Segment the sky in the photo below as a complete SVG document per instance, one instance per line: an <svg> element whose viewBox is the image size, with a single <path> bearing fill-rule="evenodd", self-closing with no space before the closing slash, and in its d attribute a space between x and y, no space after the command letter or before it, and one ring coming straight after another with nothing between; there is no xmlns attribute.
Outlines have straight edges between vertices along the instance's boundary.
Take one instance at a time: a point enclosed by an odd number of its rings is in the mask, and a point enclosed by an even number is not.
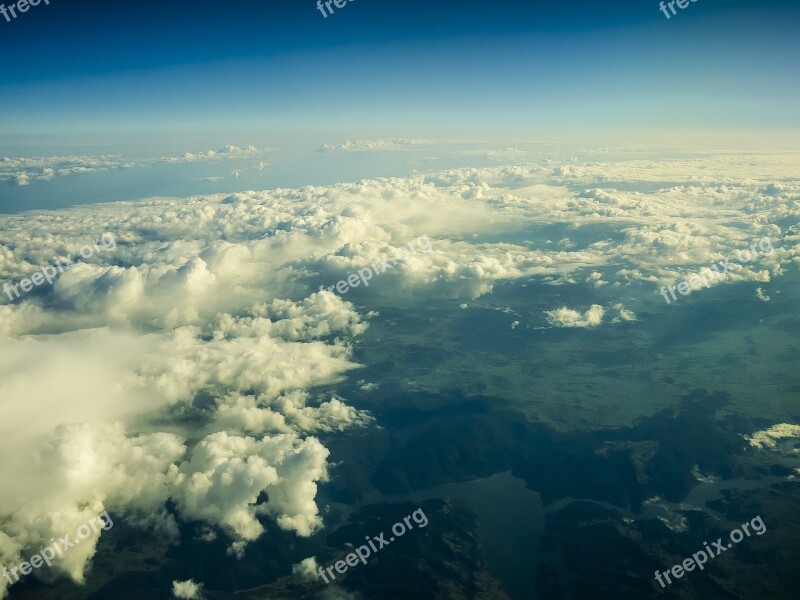
<svg viewBox="0 0 800 600"><path fill-rule="evenodd" d="M587 2L500 1L491 3L354 0L325 18L311 0L288 2L117 2L50 0L7 22L0 17L0 49L5 59L0 78L0 144L29 136L83 136L115 140L217 131L262 131L289 136L332 135L417 135L431 133L489 136L529 133L619 130L744 129L781 130L798 127L798 10L791 0L698 0L668 20L655 1Z"/></svg>

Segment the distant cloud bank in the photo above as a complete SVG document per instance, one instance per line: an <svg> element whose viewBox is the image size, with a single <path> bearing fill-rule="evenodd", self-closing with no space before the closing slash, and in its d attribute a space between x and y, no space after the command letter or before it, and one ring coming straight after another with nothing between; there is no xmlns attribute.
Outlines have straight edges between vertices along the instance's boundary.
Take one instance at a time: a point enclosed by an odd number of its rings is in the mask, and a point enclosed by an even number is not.
<svg viewBox="0 0 800 600"><path fill-rule="evenodd" d="M32 181L49 181L55 178L88 173L150 166L161 163L173 164L261 156L274 151L274 148L260 149L250 145L243 148L229 145L217 150L208 150L197 153L188 152L178 156L170 156L153 159L135 159L114 155L89 156L83 155L16 158L8 157L0 157L0 181L22 186L27 185Z"/></svg>

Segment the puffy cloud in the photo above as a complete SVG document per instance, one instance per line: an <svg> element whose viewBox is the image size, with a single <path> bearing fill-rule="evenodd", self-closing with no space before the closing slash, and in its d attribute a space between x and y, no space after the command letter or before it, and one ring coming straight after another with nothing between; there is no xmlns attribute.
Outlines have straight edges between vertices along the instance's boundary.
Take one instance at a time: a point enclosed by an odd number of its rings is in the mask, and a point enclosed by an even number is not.
<svg viewBox="0 0 800 600"><path fill-rule="evenodd" d="M132 159L125 159L117 155L88 156L84 155L74 155L70 156L26 157L19 158L0 157L0 181L6 181L21 186L29 184L31 180L49 181L54 178L78 174L129 168L137 166L138 162Z"/></svg>
<svg viewBox="0 0 800 600"><path fill-rule="evenodd" d="M597 272L593 272L584 280L595 287L599 287L607 284L608 282L602 280L602 273Z"/></svg>
<svg viewBox="0 0 800 600"><path fill-rule="evenodd" d="M612 323L617 323L625 321L637 321L636 314L631 311L624 308L622 304L617 304L613 307L619 312L618 316L613 319Z"/></svg>
<svg viewBox="0 0 800 600"><path fill-rule="evenodd" d="M193 580L188 580L186 581L173 581L173 586L172 593L174 598L181 600L201 600L203 597L203 584L194 582Z"/></svg>
<svg viewBox="0 0 800 600"><path fill-rule="evenodd" d="M776 251L713 281L715 285L738 281L769 281L797 256L797 239L783 235L776 223L799 217L800 185L789 182L771 191L768 180L738 181L736 185L708 181L644 191L621 191L608 187L573 192L555 179L550 165L463 169L399 179L376 180L332 186L221 195L183 200L159 200L95 208L94 216L75 209L88 222L100 222L121 241L112 262L126 273L103 267L104 271L78 273L95 285L94 298L103 297L103 287L117 289L117 278L126 278L119 293L134 301L139 289L159 287L168 302L193 280L208 277L215 287L200 282L190 304L152 316L182 323L199 322L206 311L226 310L248 296L268 290L274 297L297 296L303 276L317 277L318 284L330 285L381 258L386 252L423 233L434 239L434 252L419 255L381 276L381 286L370 285L369 293L402 298L411 290L447 297L474 297L490 292L497 281L535 275L555 285L572 284L580 278L596 286L620 286L638 280L657 285L676 283L720 260L737 257L737 251L766 236L774 240ZM22 276L51 261L54 251L64 254L87 242L70 232L58 246L45 239L29 240L14 219L9 230L19 250L0 263L0 277ZM562 223L570 228L570 244L551 244L545 235L524 243L490 241L492 237L517 230L521 223ZM636 162L603 164L621 177L635 173ZM723 167L711 159L693 164L696 171ZM664 176L674 174L673 164L661 165ZM757 173L766 179L771 159ZM480 244L464 237L467 231L480 237ZM647 185L658 167L649 165ZM735 172L717 179L728 182ZM37 225L48 228L46 216ZM73 298L65 288L63 300Z"/></svg>
<svg viewBox="0 0 800 600"><path fill-rule="evenodd" d="M368 425L373 419L368 413L354 409L335 397L314 407L306 405L308 394L299 390L295 390L271 400L266 396L257 397L251 396L231 395L220 401L216 410L214 427L228 431L242 431L258 433L300 431L308 433L342 431L350 427Z"/></svg>
<svg viewBox="0 0 800 600"><path fill-rule="evenodd" d="M160 159L161 162L170 163L183 163L240 157L259 156L274 151L274 148L260 149L252 145L249 145L243 148L232 145L228 145L218 150L207 150L203 152L195 153L188 152L176 157L164 157Z"/></svg>
<svg viewBox="0 0 800 600"><path fill-rule="evenodd" d="M752 447L763 449L773 449L777 448L778 442L784 439L800 438L800 425L788 424L784 423L775 425L769 429L755 432L750 436L745 436Z"/></svg>
<svg viewBox="0 0 800 600"><path fill-rule="evenodd" d="M365 326L342 300L321 301L316 294L299 304L280 300L258 305L240 317L222 314L202 327L188 326L147 333L126 327L80 329L41 336L24 335L0 338L0 354L6 353L0 387L15 400L0 407L4 423L19 423L13 428L4 428L0 443L4 456L16 458L0 463L2 480L16 482L0 491L0 516L5 537L0 540L0 559L11 565L40 548L51 537L64 535L66 526L85 519L88 505L95 514L104 509L129 516L133 522L176 533L174 519L162 511L168 498L176 504L180 519L202 521L227 531L234 553L263 533L262 518L306 536L322 525L315 501L318 481L326 479L328 450L309 433L341 431L348 427L368 425L372 418L335 397L311 404L306 389L332 382L354 366L349 360L349 345L330 336L337 334L358 335ZM80 581L97 541L92 539L54 565L54 570ZM175 409L191 418L178 431L135 434L135 430ZM206 394L217 401L199 408L193 400ZM187 436L201 441L187 446Z"/></svg>
<svg viewBox="0 0 800 600"><path fill-rule="evenodd" d="M173 434L161 433L127 436L119 424L102 428L84 424L60 424L43 446L15 444L16 451L21 453L13 464L3 464L3 481L16 481L15 490L4 489L2 497L3 520L0 541L0 560L5 564L17 563L49 544L49 540L69 534L104 510L124 512L129 511L147 512L158 511L168 497L166 489L174 477L173 465L186 451L182 440ZM101 532L97 530L91 537L70 549L54 561L52 570L37 571L37 577L47 579L60 572L81 583L86 564L92 557ZM20 506L19 499L28 500Z"/></svg>
<svg viewBox="0 0 800 600"><path fill-rule="evenodd" d="M315 581L319 579L317 557L310 557L301 561L301 562L292 566L292 573L304 580L309 581Z"/></svg>
<svg viewBox="0 0 800 600"><path fill-rule="evenodd" d="M314 499L316 492L316 481L326 479L328 451L314 438L298 439L297 435L287 434L266 436L259 440L218 432L207 437L193 448L191 459L182 464L172 487L172 496L179 504L184 517L214 524L226 529L239 541L253 541L263 533L263 527L257 517L262 514L274 517L280 527L307 537L322 524ZM269 493L269 502L258 504L258 498L264 491ZM244 545L238 544L233 547L238 551Z"/></svg>
<svg viewBox="0 0 800 600"><path fill-rule="evenodd" d="M0 182L5 181L21 186L28 185L31 180L48 181L58 177L120 169L127 169L154 165L160 163L172 164L260 156L276 150L274 148L260 149L252 145L242 148L232 145L228 145L218 150L208 150L195 153L187 152L179 156L168 156L157 159L137 158L126 158L119 155L103 155L97 156L79 155L36 157L0 157Z"/></svg>
<svg viewBox="0 0 800 600"><path fill-rule="evenodd" d="M602 306L595 304L583 313L566 307L564 307L551 311L545 311L548 323L552 326L556 327L579 328L598 327L602 322L605 310Z"/></svg>

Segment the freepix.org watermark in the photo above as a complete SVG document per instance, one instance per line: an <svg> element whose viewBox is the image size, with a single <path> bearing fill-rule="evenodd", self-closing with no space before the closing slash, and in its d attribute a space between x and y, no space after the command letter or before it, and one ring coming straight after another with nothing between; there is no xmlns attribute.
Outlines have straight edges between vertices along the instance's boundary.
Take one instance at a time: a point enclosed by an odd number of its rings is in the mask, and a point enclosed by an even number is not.
<svg viewBox="0 0 800 600"><path fill-rule="evenodd" d="M384 255L380 261L376 261L367 267L358 270L358 272L350 274L345 280L341 280L335 284L328 287L321 285L319 289L320 292L327 290L332 293L335 291L341 294L345 294L352 288L356 288L363 284L365 287L369 286L369 282L374 275L384 273L391 268L395 266L400 262L407 260L411 255L419 252L428 253L432 251L432 245L429 238L425 235L407 243L407 248L402 248L396 249L395 260L390 260Z"/></svg>
<svg viewBox="0 0 800 600"><path fill-rule="evenodd" d="M694 570L697 566L701 571L710 558L714 558L733 547L734 543L740 543L747 536L751 536L750 527L759 536L766 532L765 524L759 514L749 522L741 525L741 529L734 529L729 535L731 542L724 545L723 538L719 538L709 546L707 542L703 542L705 548L693 554L691 558L687 558L679 565L675 565L670 569L662 573L657 570L654 577L663 588L667 587L662 578L666 578L667 583L671 584L670 574L678 580L686 573Z"/></svg>
<svg viewBox="0 0 800 600"><path fill-rule="evenodd" d="M325 0L323 3L323 0L317 0L317 7L324 17L327 18L329 14L333 15L333 8L331 7L332 3L336 8L342 8L346 6L348 2L352 2L354 0Z"/></svg>
<svg viewBox="0 0 800 600"><path fill-rule="evenodd" d="M768 256L774 252L774 248L769 238L764 238L750 245L749 249L737 251L737 258L740 264L731 263L729 258L702 269L699 273L694 273L681 283L667 287L661 287L660 292L667 304L677 300L676 289L683 296L689 295L693 291L700 290L704 284L706 288L711 288L711 282L720 277L726 276L729 271L741 268L741 265L756 260L759 256L759 248L761 254ZM671 301L668 295L668 291L671 296Z"/></svg>
<svg viewBox="0 0 800 600"><path fill-rule="evenodd" d="M4 283L3 290L11 301L20 298L20 288L23 293L30 292L33 288L45 284L52 285L57 275L62 274L70 269L81 261L78 257L74 263L68 256L63 266L58 258L54 256L55 266L48 265L28 278L23 279L13 284ZM111 233L103 233L99 240L95 240L92 245L85 245L79 250L80 257L87 259L92 257L95 251L105 250L112 251L117 247L115 241Z"/></svg>
<svg viewBox="0 0 800 600"><path fill-rule="evenodd" d="M682 10L688 7L690 3L694 3L699 0L672 0L666 3L662 0L659 5L661 11L662 11L668 20L672 17L667 10L668 6L673 16L678 14L675 8L676 4Z"/></svg>
<svg viewBox="0 0 800 600"><path fill-rule="evenodd" d="M346 573L349 567L356 567L360 560L365 566L369 557L394 541L413 528L412 520L421 528L425 528L428 524L428 519L421 507L399 522L395 523L391 529L393 535L386 541L384 532L371 538L367 536L368 545L359 546L354 552L347 555L344 560L339 560L332 566L325 568L321 566L317 569L319 574L326 584L330 583L328 576L333 580L337 579L332 570L342 575Z"/></svg>
<svg viewBox="0 0 800 600"><path fill-rule="evenodd" d="M97 534L100 529L107 531L113 527L113 522L106 510L78 528L76 532L76 541L71 541L69 534L57 541L52 537L50 545L17 566L10 569L3 567L3 575L11 585L19 581L22 576L29 575L34 569L38 569L44 565L52 566L52 561L91 536L93 532Z"/></svg>
<svg viewBox="0 0 800 600"><path fill-rule="evenodd" d="M18 0L18 2L9 5L7 8L5 4L0 4L0 12L5 18L7 22L11 22L12 19L16 19L18 15L17 13L25 13L32 7L38 6L43 1L45 5L49 5L49 0Z"/></svg>

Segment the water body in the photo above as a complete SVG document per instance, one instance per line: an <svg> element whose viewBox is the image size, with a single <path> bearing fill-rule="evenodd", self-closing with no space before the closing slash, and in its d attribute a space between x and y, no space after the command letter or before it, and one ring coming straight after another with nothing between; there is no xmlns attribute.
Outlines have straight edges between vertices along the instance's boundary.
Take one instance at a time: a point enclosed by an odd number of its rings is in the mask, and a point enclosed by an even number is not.
<svg viewBox="0 0 800 600"><path fill-rule="evenodd" d="M779 483L787 481L786 477L776 476L769 476L757 479L743 478L724 480L715 480L704 481L692 489L686 497L679 503L670 502L661 498L655 498L645 505L639 513L605 502L594 500L588 500L604 507L617 512L626 518L636 521L660 518L673 528L680 528L682 517L681 512L691 510L714 511L708 507L707 503L724 498L723 491L744 491L760 489ZM574 501L579 500L575 498L564 498L545 508L543 512L547 514L560 511ZM774 460L776 464L796 468L800 467L800 458L781 457Z"/></svg>
<svg viewBox="0 0 800 600"><path fill-rule="evenodd" d="M539 493L527 489L524 481L512 476L510 472L503 472L486 478L463 483L448 483L426 490L399 496L373 495L359 505L335 505L338 509L351 513L366 505L403 502L418 502L433 498L447 498L464 501L478 516L488 571L499 579L507 593L516 600L529 599L534 586L539 539L544 527L545 510Z"/></svg>
<svg viewBox="0 0 800 600"><path fill-rule="evenodd" d="M463 501L478 515L487 568L502 584L507 593L516 600L528 600L534 595L536 567L541 557L538 548L544 528L546 515L561 510L577 498L565 498L545 507L542 503L540 494L527 488L524 481L515 477L508 471L482 479L461 483L448 483L430 489L397 496L374 494L358 505L332 505L348 515L364 506L385 503L410 502L414 503L433 498L448 498ZM681 503L671 503L661 499L646 505L639 514L608 503L593 501L632 520L661 518L675 528L681 528L681 511L696 509L709 510L705 502L721 498L723 491L757 489L785 481L784 477L767 477L760 479L744 479L705 481L696 486ZM549 562L556 568L560 568L551 555ZM800 465L800 460L782 461Z"/></svg>

